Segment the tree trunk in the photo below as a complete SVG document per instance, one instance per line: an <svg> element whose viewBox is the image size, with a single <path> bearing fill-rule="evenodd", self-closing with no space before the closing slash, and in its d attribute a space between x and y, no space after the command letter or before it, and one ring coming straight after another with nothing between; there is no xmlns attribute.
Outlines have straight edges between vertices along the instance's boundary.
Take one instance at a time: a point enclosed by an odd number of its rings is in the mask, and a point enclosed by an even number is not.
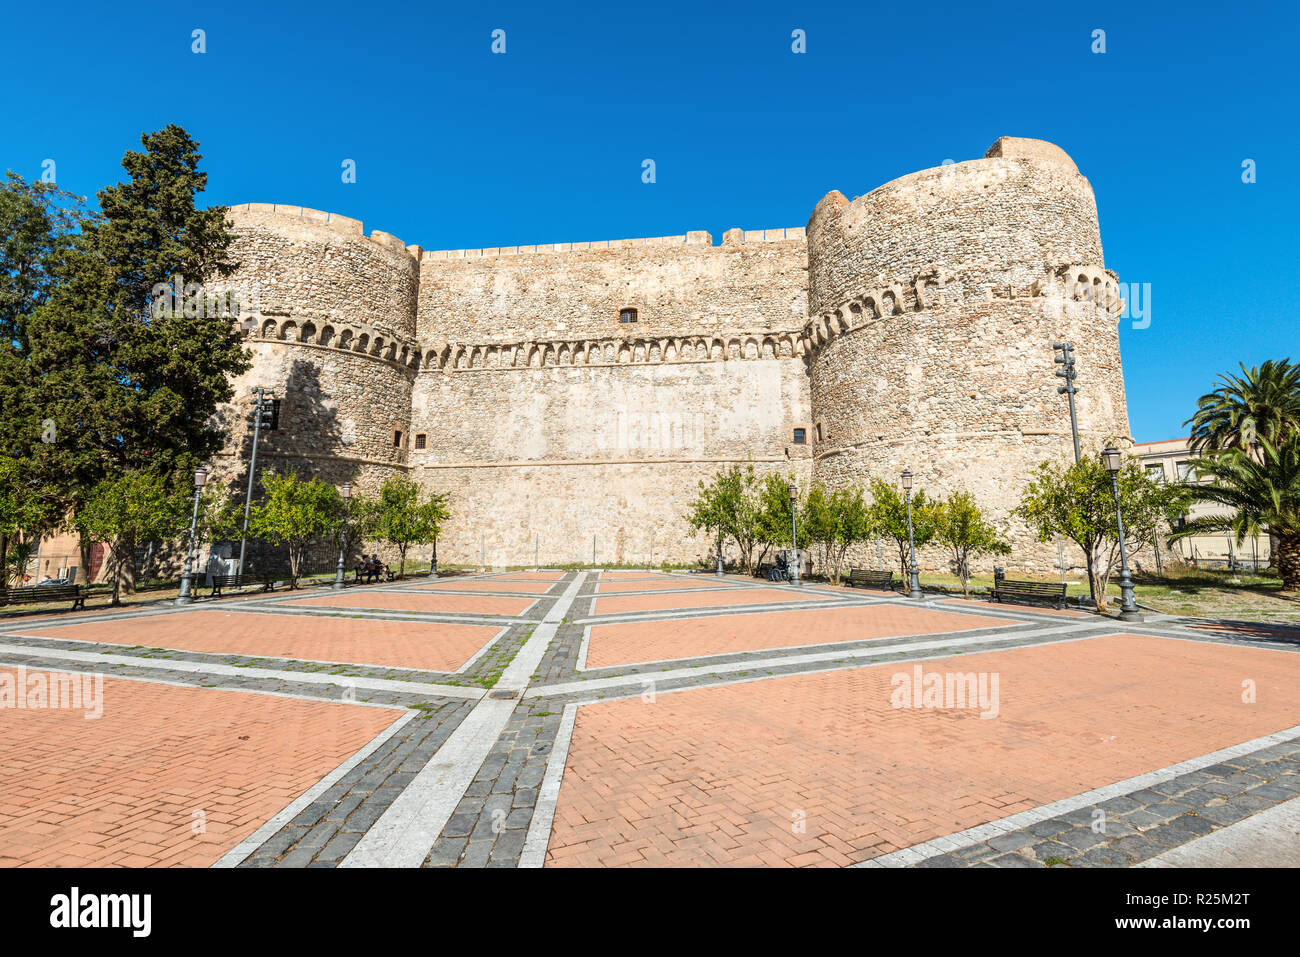
<svg viewBox="0 0 1300 957"><path fill-rule="evenodd" d="M6 586L8 581L7 568L8 534L0 533L0 586Z"/></svg>
<svg viewBox="0 0 1300 957"><path fill-rule="evenodd" d="M1094 558L1092 549L1088 548L1084 548L1085 554L1085 565L1088 577L1089 590L1098 611L1105 611L1105 595L1098 595L1097 583L1094 565Z"/></svg>
<svg viewBox="0 0 1300 957"><path fill-rule="evenodd" d="M1107 589L1109 578L1108 569L1100 573L1096 570L1097 564L1101 561L1099 553L1090 557L1089 568L1091 586L1095 605L1098 612L1105 613L1108 609ZM1093 547L1099 550L1099 545Z"/></svg>
<svg viewBox="0 0 1300 957"><path fill-rule="evenodd" d="M135 561L135 538L133 534L123 537L118 544L118 555L117 566L115 570L115 584L118 592L133 595L135 591L136 570Z"/></svg>
<svg viewBox="0 0 1300 957"><path fill-rule="evenodd" d="M1281 579L1284 591L1295 591L1300 590L1300 535L1289 536L1285 535L1277 535L1276 562L1278 573Z"/></svg>

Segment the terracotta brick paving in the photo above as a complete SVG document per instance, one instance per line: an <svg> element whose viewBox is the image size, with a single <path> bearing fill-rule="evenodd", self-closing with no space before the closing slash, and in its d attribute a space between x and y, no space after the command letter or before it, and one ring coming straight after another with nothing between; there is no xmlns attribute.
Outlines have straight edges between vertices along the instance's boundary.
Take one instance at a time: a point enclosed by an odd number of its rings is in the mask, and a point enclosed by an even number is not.
<svg viewBox="0 0 1300 957"><path fill-rule="evenodd" d="M65 709L6 709L0 722L0 866L208 866L385 729L402 711L239 692L181 687L105 678L103 717L87 721L83 712ZM14 668L0 666L0 674L15 682ZM193 832L200 819L203 833Z"/></svg>
<svg viewBox="0 0 1300 957"><path fill-rule="evenodd" d="M471 580L458 582L454 580L444 580L416 586L416 590L448 590L508 593L545 594L553 585L542 581L479 580Z"/></svg>
<svg viewBox="0 0 1300 957"><path fill-rule="evenodd" d="M24 634L51 638L165 648L208 653L276 657L454 672L471 658L500 631L500 626L412 622L376 621L361 622L354 619L260 614L206 610L130 620L94 623L57 628L24 628Z"/></svg>
<svg viewBox="0 0 1300 957"><path fill-rule="evenodd" d="M658 695L652 704L639 698L583 705L578 711L547 858L550 865L845 865L1080 793L1300 723L1300 656L1285 652L1125 635L919 662L926 672L992 672L999 675L999 717L984 721L976 710L894 709L890 704L892 675L913 672L906 662ZM1242 703L1242 681L1256 681L1257 704Z"/></svg>
<svg viewBox="0 0 1300 957"><path fill-rule="evenodd" d="M729 586L734 587L737 583L733 582L710 580L683 580L662 578L648 581L603 581L598 584L597 591L600 595L641 593L699 588L712 589Z"/></svg>
<svg viewBox="0 0 1300 957"><path fill-rule="evenodd" d="M568 573L562 572L513 572L496 574L488 577L497 580L524 581L548 581L553 582L561 580Z"/></svg>
<svg viewBox="0 0 1300 957"><path fill-rule="evenodd" d="M369 592L356 594L331 595L288 602L284 604L320 607L361 608L385 611L466 613L471 614L517 615L533 604L533 599L490 596L445 595L409 592Z"/></svg>
<svg viewBox="0 0 1300 957"><path fill-rule="evenodd" d="M865 639L959 631L1020 623L1008 620L890 604L880 606L768 612L693 619L676 619L670 622L637 622L591 626L586 667L591 668L754 650L856 641Z"/></svg>
<svg viewBox="0 0 1300 957"><path fill-rule="evenodd" d="M804 601L815 596L762 587L723 591L713 591L706 589L698 593L664 594L647 594L613 597L602 597L595 601L593 614L602 615L641 611L730 606L775 602Z"/></svg>

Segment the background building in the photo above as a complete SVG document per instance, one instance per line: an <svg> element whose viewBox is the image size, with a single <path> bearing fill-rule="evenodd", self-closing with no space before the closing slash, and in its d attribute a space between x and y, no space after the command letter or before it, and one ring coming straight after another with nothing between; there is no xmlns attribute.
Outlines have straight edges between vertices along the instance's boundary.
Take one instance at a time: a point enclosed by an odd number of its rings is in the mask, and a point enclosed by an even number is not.
<svg viewBox="0 0 1300 957"><path fill-rule="evenodd" d="M1166 546L1171 556L1179 560L1204 567L1234 567L1264 568L1271 564L1270 540L1267 534L1255 536L1238 547L1234 537L1227 532L1208 535L1198 535L1170 543ZM1189 437L1135 444L1132 451L1139 456L1148 477L1161 482L1198 480L1194 465L1195 454L1191 450ZM1224 508L1210 504L1195 503L1187 514L1189 518L1228 513Z"/></svg>

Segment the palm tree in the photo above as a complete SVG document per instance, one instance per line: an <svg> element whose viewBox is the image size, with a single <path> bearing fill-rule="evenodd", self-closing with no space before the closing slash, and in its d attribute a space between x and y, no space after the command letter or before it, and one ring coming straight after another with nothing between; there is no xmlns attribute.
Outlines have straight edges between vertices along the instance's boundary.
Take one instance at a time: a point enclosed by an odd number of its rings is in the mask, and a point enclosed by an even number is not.
<svg viewBox="0 0 1300 957"><path fill-rule="evenodd" d="M1197 460L1197 468L1202 478L1209 478L1209 483L1192 482L1183 485L1193 500L1220 505L1230 510L1228 514L1202 516L1188 522L1174 533L1174 539L1210 532L1230 532L1235 534L1238 546L1264 528L1274 537L1276 566L1285 591L1300 591L1300 434L1293 430L1280 445L1257 433L1255 455L1237 445L1207 454Z"/></svg>
<svg viewBox="0 0 1300 957"><path fill-rule="evenodd" d="M1227 374L1221 376L1217 388L1198 399L1196 412L1185 424L1191 426L1191 447L1196 453L1238 448L1257 451L1261 439L1278 445L1300 431L1300 366L1287 359L1265 361L1262 365L1248 369L1241 363L1242 376Z"/></svg>

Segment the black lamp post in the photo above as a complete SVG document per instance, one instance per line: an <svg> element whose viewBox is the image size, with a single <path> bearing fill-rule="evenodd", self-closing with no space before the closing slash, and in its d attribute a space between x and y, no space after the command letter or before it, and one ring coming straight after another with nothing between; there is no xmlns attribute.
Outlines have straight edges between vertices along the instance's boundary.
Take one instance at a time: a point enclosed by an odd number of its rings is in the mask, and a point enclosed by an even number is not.
<svg viewBox="0 0 1300 957"><path fill-rule="evenodd" d="M353 489L351 483L345 483L340 490L344 506L344 512L340 534L340 549L336 572L336 577L332 587L336 590L343 590L345 586L345 552L348 534L348 524L350 501Z"/></svg>
<svg viewBox="0 0 1300 957"><path fill-rule="evenodd" d="M1117 527L1121 561L1121 576L1120 585L1122 598L1119 619L1126 621L1143 621L1144 617L1139 611L1135 602L1134 589L1127 561L1126 546L1118 481L1118 474L1122 465L1122 453L1113 446L1109 446L1100 453L1106 469L1111 475L1116 507Z"/></svg>
<svg viewBox="0 0 1300 957"><path fill-rule="evenodd" d="M208 472L206 466L201 466L194 472L194 480L195 492L191 526L186 560L178 594L175 603L179 605L186 605L192 602L192 581L195 552L197 524L197 518L202 490L206 483Z"/></svg>
<svg viewBox="0 0 1300 957"><path fill-rule="evenodd" d="M715 568L715 576L720 578L724 576L722 553L723 536L720 528L717 541Z"/></svg>
<svg viewBox="0 0 1300 957"><path fill-rule="evenodd" d="M908 597L912 599L920 599L924 597L920 587L914 542L912 511L910 501L913 482L913 476L909 469L902 473L901 479L907 506L910 561L910 580Z"/></svg>
<svg viewBox="0 0 1300 957"><path fill-rule="evenodd" d="M797 486L792 479L788 486L791 508L792 534L792 559L793 563L791 574L790 583L797 586L801 584L800 571L801 564L797 540Z"/></svg>

